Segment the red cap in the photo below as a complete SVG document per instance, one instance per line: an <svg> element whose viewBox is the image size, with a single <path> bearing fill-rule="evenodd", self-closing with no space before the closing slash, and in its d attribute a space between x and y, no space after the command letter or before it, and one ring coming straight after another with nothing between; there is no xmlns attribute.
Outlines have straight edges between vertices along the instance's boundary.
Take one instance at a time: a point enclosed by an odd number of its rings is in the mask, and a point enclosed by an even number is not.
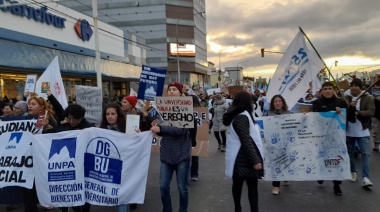
<svg viewBox="0 0 380 212"><path fill-rule="evenodd" d="M135 96L126 96L124 99L128 101L132 106L133 107L135 107L137 103L137 97Z"/></svg>
<svg viewBox="0 0 380 212"><path fill-rule="evenodd" d="M183 86L181 83L177 82L171 82L168 86L168 90L169 88L169 87L173 86L177 88L182 96L182 92Z"/></svg>

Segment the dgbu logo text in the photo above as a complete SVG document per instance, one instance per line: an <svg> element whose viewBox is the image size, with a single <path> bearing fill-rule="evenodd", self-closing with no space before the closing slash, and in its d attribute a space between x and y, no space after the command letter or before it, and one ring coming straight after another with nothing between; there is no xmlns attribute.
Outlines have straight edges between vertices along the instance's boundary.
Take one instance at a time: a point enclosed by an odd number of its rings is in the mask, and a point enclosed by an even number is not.
<svg viewBox="0 0 380 212"><path fill-rule="evenodd" d="M110 183L119 184L121 183L121 179L122 165L123 163L120 159L120 154L117 148L112 141L106 138L99 137L93 139L90 141L85 154L85 177L86 177L98 180L102 182L106 182Z"/></svg>

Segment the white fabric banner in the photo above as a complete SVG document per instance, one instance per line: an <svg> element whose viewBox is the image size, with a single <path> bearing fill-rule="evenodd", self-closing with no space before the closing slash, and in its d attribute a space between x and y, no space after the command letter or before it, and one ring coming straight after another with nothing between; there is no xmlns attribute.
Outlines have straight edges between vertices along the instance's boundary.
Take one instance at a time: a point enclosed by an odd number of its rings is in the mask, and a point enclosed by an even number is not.
<svg viewBox="0 0 380 212"><path fill-rule="evenodd" d="M309 84L318 73L315 68L312 68L313 64L317 61L315 58L311 58L316 54L311 54L307 47L304 36L300 30L299 32L285 52L279 63L277 68L273 76L266 95L269 103L274 95L279 94L283 96L286 100L288 107L292 108L295 104L305 93L309 87Z"/></svg>
<svg viewBox="0 0 380 212"><path fill-rule="evenodd" d="M264 164L265 180L272 181L281 181L285 180L296 181L321 180L345 180L351 178L350 163L346 145L346 111L342 109L342 115L338 115L335 111L330 112L310 113L305 114L301 113L257 118L256 120L260 127L263 140L265 155Z"/></svg>
<svg viewBox="0 0 380 212"><path fill-rule="evenodd" d="M36 141L33 145L37 193L41 205L58 207L67 206L83 205L86 202L95 205L111 206L123 204L136 203L143 203L145 195L147 175L149 166L152 136L152 132L145 132L129 135L109 130L96 128L88 128L81 131L71 131L59 133L42 135L36 136Z"/></svg>
<svg viewBox="0 0 380 212"><path fill-rule="evenodd" d="M0 135L0 188L8 186L18 186L27 188L32 189L34 180L32 151L30 145L34 138L32 133L19 131L20 132L6 132Z"/></svg>
<svg viewBox="0 0 380 212"><path fill-rule="evenodd" d="M38 95L39 96L44 98L47 99L47 94L45 93L49 90L50 90L54 96L62 106L65 109L68 105L67 97L66 94L60 71L59 63L58 61L58 57L56 56L36 82L36 86L35 91Z"/></svg>

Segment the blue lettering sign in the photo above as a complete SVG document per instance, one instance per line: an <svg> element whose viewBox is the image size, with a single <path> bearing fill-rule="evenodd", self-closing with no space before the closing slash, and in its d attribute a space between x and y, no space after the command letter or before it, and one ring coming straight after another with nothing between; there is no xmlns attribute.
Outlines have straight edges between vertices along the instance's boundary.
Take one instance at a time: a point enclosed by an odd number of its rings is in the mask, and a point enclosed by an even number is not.
<svg viewBox="0 0 380 212"><path fill-rule="evenodd" d="M31 7L27 5L11 5L9 6L3 7L0 9L4 12L9 12L14 15L28 18L29 19L33 19L37 22L45 23L48 25L52 25L57 28L65 28L65 23L66 19L52 14L51 13L47 13L47 7L42 5L39 9ZM13 1L7 0L11 4L18 3L17 1ZM0 5L4 5L4 1L0 0Z"/></svg>

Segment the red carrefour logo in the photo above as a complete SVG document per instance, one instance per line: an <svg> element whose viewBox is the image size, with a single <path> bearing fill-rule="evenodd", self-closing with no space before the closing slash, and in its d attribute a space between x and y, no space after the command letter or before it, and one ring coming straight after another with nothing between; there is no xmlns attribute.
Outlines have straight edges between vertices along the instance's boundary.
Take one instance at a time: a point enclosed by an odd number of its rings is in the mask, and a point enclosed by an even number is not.
<svg viewBox="0 0 380 212"><path fill-rule="evenodd" d="M84 41L89 41L93 33L93 32L90 25L87 21L83 19L79 19L75 25L75 27L74 28L79 38L83 40Z"/></svg>

